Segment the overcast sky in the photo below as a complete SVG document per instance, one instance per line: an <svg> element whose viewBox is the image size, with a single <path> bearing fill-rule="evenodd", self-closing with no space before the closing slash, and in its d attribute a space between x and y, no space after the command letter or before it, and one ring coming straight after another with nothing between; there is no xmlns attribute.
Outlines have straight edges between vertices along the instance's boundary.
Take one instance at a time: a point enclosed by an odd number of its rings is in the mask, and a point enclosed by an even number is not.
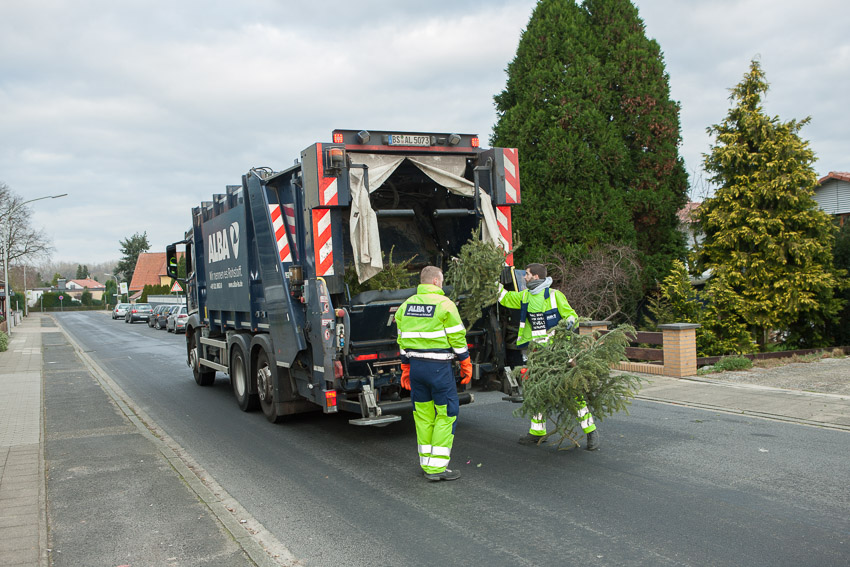
<svg viewBox="0 0 850 567"><path fill-rule="evenodd" d="M190 223L190 208L239 180L252 166L287 167L312 143L329 141L333 128L477 132L486 144L495 120L493 96L505 87L505 71L536 3L532 0L325 1L241 0L237 2L189 0L1 0L0 5L0 180L26 199L67 192L68 197L31 204L34 226L45 230L55 245L53 260L91 264L120 258L119 240L146 231L154 252L181 238ZM741 80L753 57L759 56L771 88L764 107L783 120L813 117L802 133L818 155L817 174L850 170L850 4L844 0L636 0L649 37L658 40L665 57L673 98L681 103L682 154L693 183L702 177L702 156L712 143L704 129L723 120L729 108L729 89Z"/></svg>

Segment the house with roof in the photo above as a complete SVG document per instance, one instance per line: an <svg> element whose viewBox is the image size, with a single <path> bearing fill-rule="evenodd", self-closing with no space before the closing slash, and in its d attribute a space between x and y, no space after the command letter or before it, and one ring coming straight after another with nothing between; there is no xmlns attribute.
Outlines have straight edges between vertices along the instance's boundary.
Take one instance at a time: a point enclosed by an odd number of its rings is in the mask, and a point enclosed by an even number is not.
<svg viewBox="0 0 850 567"><path fill-rule="evenodd" d="M820 208L829 214L839 218L839 225L843 226L850 216L850 172L830 172L825 176L818 180L818 186L815 190L814 198Z"/></svg>
<svg viewBox="0 0 850 567"><path fill-rule="evenodd" d="M80 300L85 290L88 290L92 295L92 300L101 300L104 292L105 292L105 285L89 278L83 279L76 279L65 281L64 288L68 295L77 300Z"/></svg>
<svg viewBox="0 0 850 567"><path fill-rule="evenodd" d="M166 252L156 252L154 253L141 253L138 258L129 288L131 295L131 299L140 297L145 285L159 286L160 285L171 285L173 280L166 273ZM178 252L178 260L182 257L183 252Z"/></svg>

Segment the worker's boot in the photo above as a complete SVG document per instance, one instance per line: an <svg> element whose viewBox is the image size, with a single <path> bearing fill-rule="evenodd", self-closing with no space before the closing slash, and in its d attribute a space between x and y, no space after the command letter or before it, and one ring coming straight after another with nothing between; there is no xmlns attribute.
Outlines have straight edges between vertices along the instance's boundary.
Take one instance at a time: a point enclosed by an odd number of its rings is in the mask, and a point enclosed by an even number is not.
<svg viewBox="0 0 850 567"><path fill-rule="evenodd" d="M598 450L600 443L600 437L597 429L588 433L586 437L586 450L591 451Z"/></svg>
<svg viewBox="0 0 850 567"><path fill-rule="evenodd" d="M442 472L438 473L427 473L423 476L430 481L449 481L458 479L462 474L458 471L454 471L447 469Z"/></svg>
<svg viewBox="0 0 850 567"><path fill-rule="evenodd" d="M545 442L546 437L545 435L541 436L530 434L532 433L528 433L518 438L518 443L525 445L536 445L542 442Z"/></svg>

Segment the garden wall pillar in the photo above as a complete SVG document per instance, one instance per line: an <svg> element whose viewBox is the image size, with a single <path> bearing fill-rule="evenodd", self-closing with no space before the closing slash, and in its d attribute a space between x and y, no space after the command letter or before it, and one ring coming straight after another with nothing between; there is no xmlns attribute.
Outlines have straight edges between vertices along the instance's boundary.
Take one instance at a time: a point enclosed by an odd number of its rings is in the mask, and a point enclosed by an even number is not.
<svg viewBox="0 0 850 567"><path fill-rule="evenodd" d="M580 335L589 335L601 330L603 331L607 330L610 323L610 321L584 321L579 323L579 331L578 329Z"/></svg>
<svg viewBox="0 0 850 567"><path fill-rule="evenodd" d="M659 324L659 329L663 332L664 375L678 378L697 375L697 356L695 340L695 331L701 325L688 323Z"/></svg>

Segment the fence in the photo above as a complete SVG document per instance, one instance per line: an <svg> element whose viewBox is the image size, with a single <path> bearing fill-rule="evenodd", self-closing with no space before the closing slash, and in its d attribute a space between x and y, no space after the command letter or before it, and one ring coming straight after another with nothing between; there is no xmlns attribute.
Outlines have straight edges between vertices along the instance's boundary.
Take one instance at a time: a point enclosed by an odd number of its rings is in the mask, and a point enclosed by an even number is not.
<svg viewBox="0 0 850 567"><path fill-rule="evenodd" d="M621 362L615 368L619 370L669 376L679 378L697 375L697 364L695 331L700 325L687 323L659 324L660 332L637 332L632 338L634 343L661 344L661 349L634 347L626 347L627 357L651 362ZM610 321L589 321L579 323L579 333L583 335L598 331L602 333L607 332Z"/></svg>
<svg viewBox="0 0 850 567"><path fill-rule="evenodd" d="M717 363L724 356L697 357L695 335L695 331L700 325L684 323L658 325L662 332L637 332L631 338L633 343L659 345L663 348L626 347L626 356L630 359L650 362L637 362L632 360L620 363L615 367L619 370L669 376L678 378L697 375L697 368ZM754 360L785 358L829 351L836 349L842 350L846 354L850 354L850 345L841 347L821 348L736 355ZM610 321L589 321L580 323L579 333L583 335L595 332L607 333Z"/></svg>
<svg viewBox="0 0 850 567"><path fill-rule="evenodd" d="M13 311L8 315L13 318L13 329L19 325L22 321L23 314L19 311ZM0 332L7 333L8 335L8 319L4 319L0 324Z"/></svg>

